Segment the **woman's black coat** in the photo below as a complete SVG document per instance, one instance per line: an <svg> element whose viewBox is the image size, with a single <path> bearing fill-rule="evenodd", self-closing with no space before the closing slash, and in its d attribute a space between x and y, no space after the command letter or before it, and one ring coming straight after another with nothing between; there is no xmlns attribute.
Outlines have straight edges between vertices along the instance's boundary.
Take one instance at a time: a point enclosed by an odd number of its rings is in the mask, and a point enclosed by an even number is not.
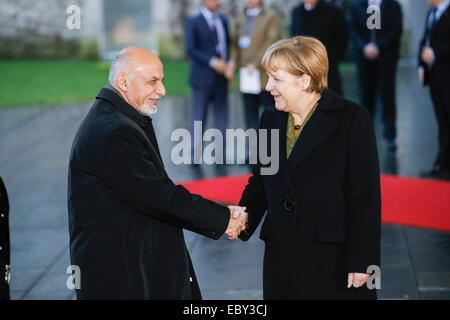
<svg viewBox="0 0 450 320"><path fill-rule="evenodd" d="M240 205L246 206L249 214L248 229L239 237L246 241L252 235L267 210L267 214L261 229L260 238L265 241L264 270L264 299L376 299L376 292L365 287L347 289L347 273L352 272L366 273L368 266L380 264L380 236L381 214L380 177L377 149L371 120L366 109L337 95L327 89L323 94L318 106L301 133L288 160L286 160L286 129L288 114L274 109L265 111L261 121L261 129L280 129L280 166L277 175L260 175L260 165L256 165L240 200Z"/></svg>

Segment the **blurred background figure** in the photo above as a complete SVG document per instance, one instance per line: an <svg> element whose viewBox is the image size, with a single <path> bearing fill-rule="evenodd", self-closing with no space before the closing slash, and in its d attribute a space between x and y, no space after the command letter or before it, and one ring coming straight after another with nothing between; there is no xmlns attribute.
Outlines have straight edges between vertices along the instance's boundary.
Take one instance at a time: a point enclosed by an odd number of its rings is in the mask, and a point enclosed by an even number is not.
<svg viewBox="0 0 450 320"><path fill-rule="evenodd" d="M388 151L396 151L396 77L397 63L399 58L400 40L402 33L402 11L399 3L395 0L359 0L354 3L350 11L350 30L355 52L359 76L361 105L367 107L373 119L374 117L377 93L380 95L382 106L382 116L384 124L384 132L383 136L387 141ZM368 20L375 13L367 13L368 7L374 5L380 7L380 29L368 29Z"/></svg>
<svg viewBox="0 0 450 320"><path fill-rule="evenodd" d="M420 44L419 61L419 79L424 86L429 85L432 100L438 125L439 139L439 151L433 167L430 171L423 175L436 178L450 178L450 84L449 80L450 72L450 0L428 0L428 3L433 6L427 16L424 35Z"/></svg>
<svg viewBox="0 0 450 320"><path fill-rule="evenodd" d="M9 223L8 219L9 213L9 203L7 193L5 186L1 177L0 178L0 300L10 300L9 284L10 274L10 251L9 228Z"/></svg>
<svg viewBox="0 0 450 320"><path fill-rule="evenodd" d="M228 82L224 75L227 65L230 38L228 28L228 24L226 18L218 12L221 4L220 0L202 0L203 5L200 10L200 13L187 19L185 27L185 48L190 60L190 66L189 83L193 89L192 96L192 133L194 133L193 121L202 121L202 127L204 128L207 117L208 104L212 101L214 104L214 114L215 128L219 129L224 135L227 126L228 112L227 100ZM202 142L200 137L193 134L193 137L199 138L192 142L192 154L194 157L194 145L200 146ZM200 159L196 159L195 163L199 163Z"/></svg>
<svg viewBox="0 0 450 320"><path fill-rule="evenodd" d="M338 64L343 58L347 50L349 37L344 13L341 8L325 0L303 0L304 1L292 10L291 36L301 35L314 37L320 40L325 46L327 50L329 59L329 69L328 80L329 88L342 95L342 86L341 79L338 68Z"/></svg>
<svg viewBox="0 0 450 320"><path fill-rule="evenodd" d="M240 67L244 67L251 73L258 69L260 81L259 93L242 93L247 129L252 128L257 129L259 122L259 107L262 106L266 107L274 105L274 100L271 94L265 90L268 77L261 64L262 57L266 49L273 43L281 39L282 29L282 23L280 18L276 12L263 7L263 0L246 0L244 9L236 18L234 33L231 44L231 61L230 66L227 71L227 77L231 80L234 74L235 66Z"/></svg>

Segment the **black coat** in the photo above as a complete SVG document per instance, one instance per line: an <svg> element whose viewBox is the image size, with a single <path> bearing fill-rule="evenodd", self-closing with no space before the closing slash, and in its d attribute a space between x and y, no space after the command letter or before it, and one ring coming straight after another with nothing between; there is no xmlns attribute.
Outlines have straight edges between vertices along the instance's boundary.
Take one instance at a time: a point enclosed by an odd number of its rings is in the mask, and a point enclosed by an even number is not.
<svg viewBox="0 0 450 320"><path fill-rule="evenodd" d="M397 60L399 56L400 43L402 31L403 17L400 5L396 0L383 0L380 7L381 23L381 28L375 30L376 40L376 44L380 52L379 59ZM371 14L367 14L368 0L358 0L352 6L350 12L350 33L353 43L357 59L366 59L363 55L363 47L371 41L371 31L367 26L367 22Z"/></svg>
<svg viewBox="0 0 450 320"><path fill-rule="evenodd" d="M81 289L76 291L78 299L196 299L201 297L184 239L182 227L215 239L219 238L227 227L230 215L227 208L188 192L183 186L175 185L167 175L159 153L156 138L150 118L142 116L118 95L109 89L101 89L96 101L80 126L74 140L70 157L68 184L68 198L71 262L81 268Z"/></svg>
<svg viewBox="0 0 450 320"><path fill-rule="evenodd" d="M420 44L419 53L419 65L425 68L425 86L431 82L438 85L444 83L448 83L448 79L450 74L450 6L442 15L437 23L434 27L431 33L430 44L434 51L436 59L432 67L428 68L427 64L422 60L421 55L422 47L426 46L426 38L427 32L426 32L430 11L427 15L424 34Z"/></svg>
<svg viewBox="0 0 450 320"><path fill-rule="evenodd" d="M10 298L9 287L10 269L10 250L9 227L9 203L6 188L1 177L0 178L0 300L9 300Z"/></svg>
<svg viewBox="0 0 450 320"><path fill-rule="evenodd" d="M381 213L380 176L375 136L367 110L327 90L323 94L318 106L301 133L288 160L286 160L286 129L288 114L274 109L265 111L261 121L261 129L280 129L280 168L276 175L260 175L259 170L260 165L256 165L240 200L240 205L246 206L249 214L248 230L240 235L241 240L247 240L253 233L267 210L267 214L261 229L260 238L265 241L264 269L263 274L265 299L376 299L376 292L365 287L346 289L348 272L366 273L368 265L380 265L380 235Z"/></svg>
<svg viewBox="0 0 450 320"><path fill-rule="evenodd" d="M312 11L306 11L303 4L296 6L292 11L291 37L299 35L315 37L323 43L327 50L329 61L329 87L336 91L342 92L341 81L338 70L338 64L344 57L348 46L349 36L344 13L342 9L333 5L327 3L323 0L321 0Z"/></svg>

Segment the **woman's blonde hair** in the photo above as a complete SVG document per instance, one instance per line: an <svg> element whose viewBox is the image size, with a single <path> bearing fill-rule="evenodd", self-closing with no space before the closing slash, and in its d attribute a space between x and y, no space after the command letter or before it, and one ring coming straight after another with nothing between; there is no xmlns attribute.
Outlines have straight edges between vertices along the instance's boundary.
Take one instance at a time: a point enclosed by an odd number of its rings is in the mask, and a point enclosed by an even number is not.
<svg viewBox="0 0 450 320"><path fill-rule="evenodd" d="M293 38L281 40L271 45L266 51L262 59L262 65L267 72L272 71L276 72L277 70L282 69L295 76L300 77L305 74L311 76L311 81L310 85L307 89L308 92L316 92L321 94L327 87L328 83L328 73L329 67L327 51L324 45L318 40L311 37L297 36Z"/></svg>

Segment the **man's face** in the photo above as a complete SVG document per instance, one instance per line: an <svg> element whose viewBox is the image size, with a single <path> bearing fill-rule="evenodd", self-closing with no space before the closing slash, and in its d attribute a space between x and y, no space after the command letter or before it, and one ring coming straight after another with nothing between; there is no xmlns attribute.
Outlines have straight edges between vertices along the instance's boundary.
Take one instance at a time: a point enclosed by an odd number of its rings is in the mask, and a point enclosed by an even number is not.
<svg viewBox="0 0 450 320"><path fill-rule="evenodd" d="M221 4L220 0L203 0L203 4L206 8L212 12L215 12L219 10Z"/></svg>
<svg viewBox="0 0 450 320"><path fill-rule="evenodd" d="M163 83L164 76L162 63L159 61L149 64L139 64L133 67L133 69L128 77L127 94L129 100L133 103L135 108L143 114L148 115L156 113L158 101L161 97L165 96L166 92Z"/></svg>
<svg viewBox="0 0 450 320"><path fill-rule="evenodd" d="M445 0L427 0L428 3L433 6L439 5L440 3L444 1Z"/></svg>
<svg viewBox="0 0 450 320"><path fill-rule="evenodd" d="M320 0L303 0L303 2L314 7L318 2Z"/></svg>
<svg viewBox="0 0 450 320"><path fill-rule="evenodd" d="M252 9L257 7L261 6L262 2L262 0L246 0L246 8Z"/></svg>

